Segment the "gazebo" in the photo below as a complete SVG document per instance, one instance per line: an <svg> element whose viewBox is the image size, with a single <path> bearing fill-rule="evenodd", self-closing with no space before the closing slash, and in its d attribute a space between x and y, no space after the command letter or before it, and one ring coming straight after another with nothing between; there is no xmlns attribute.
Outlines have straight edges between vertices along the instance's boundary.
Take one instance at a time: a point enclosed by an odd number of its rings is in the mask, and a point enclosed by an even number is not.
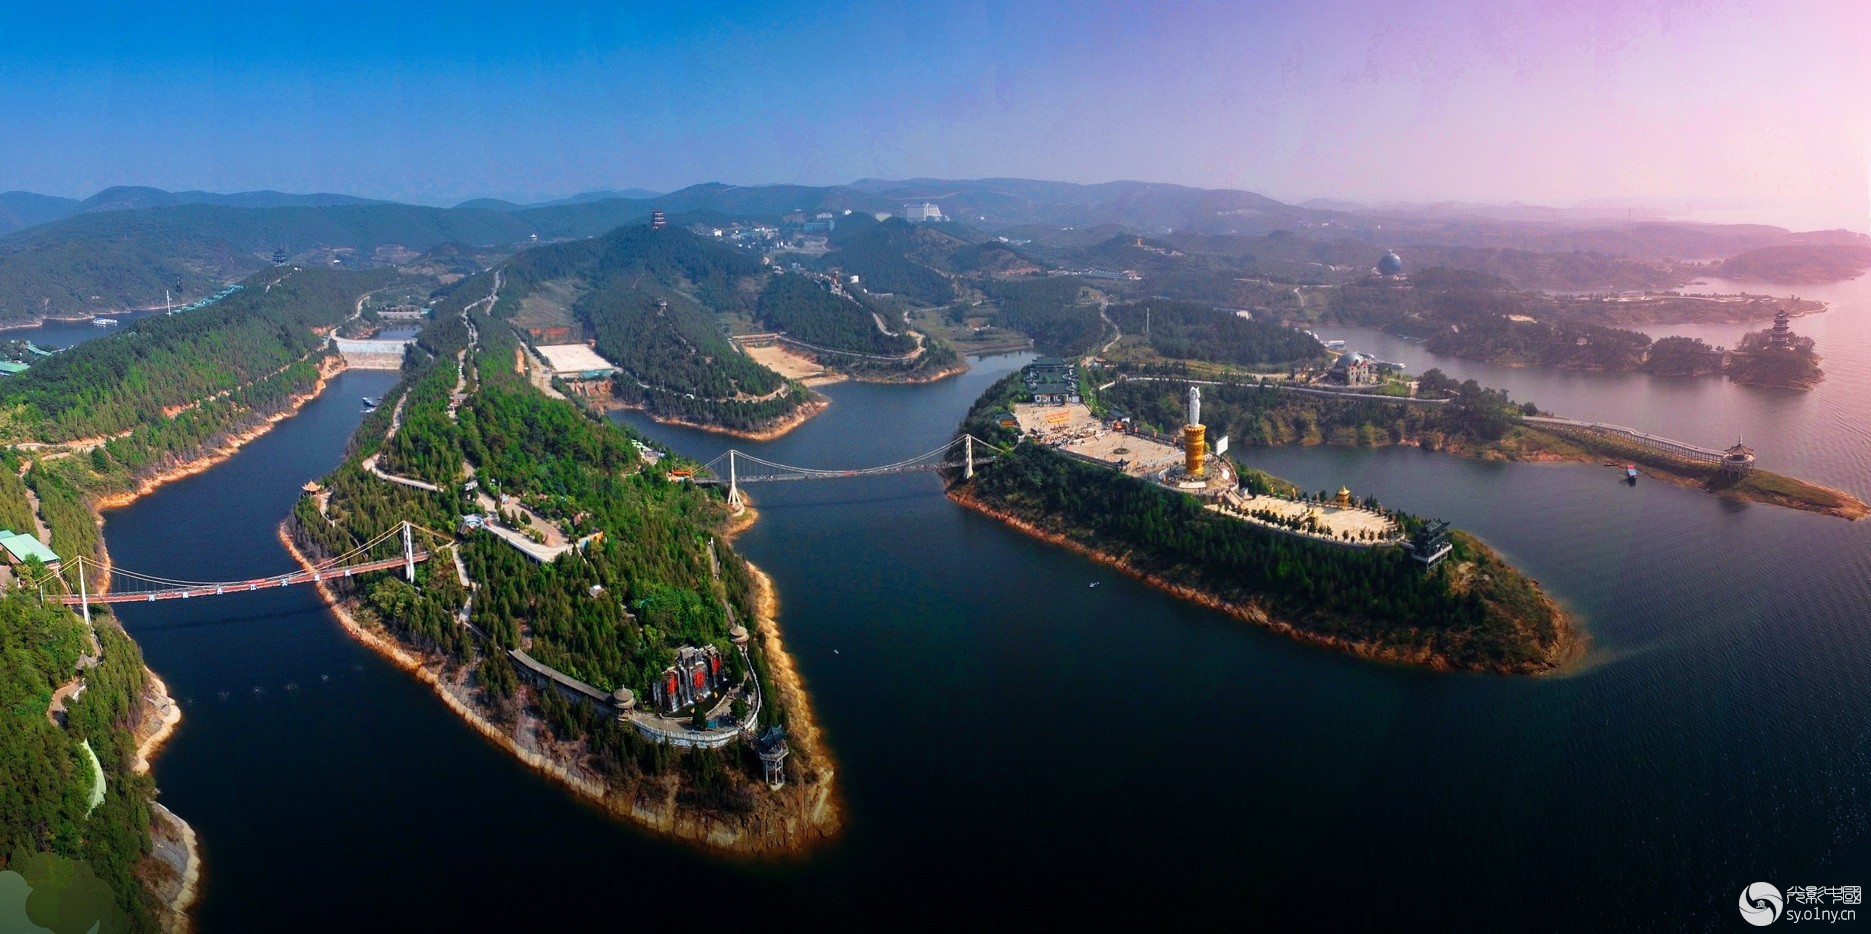
<svg viewBox="0 0 1871 934"><path fill-rule="evenodd" d="M1734 476L1742 476L1752 471L1755 460L1755 452L1739 440L1736 444L1725 451L1720 464L1721 473Z"/></svg>

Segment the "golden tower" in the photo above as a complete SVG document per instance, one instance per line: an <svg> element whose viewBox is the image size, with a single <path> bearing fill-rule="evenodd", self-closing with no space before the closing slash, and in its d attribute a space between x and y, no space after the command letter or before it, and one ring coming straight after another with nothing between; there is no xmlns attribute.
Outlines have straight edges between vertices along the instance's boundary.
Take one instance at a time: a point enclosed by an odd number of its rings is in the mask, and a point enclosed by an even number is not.
<svg viewBox="0 0 1871 934"><path fill-rule="evenodd" d="M1189 392L1188 419L1183 431L1184 437L1186 464L1186 473L1193 478L1200 478L1204 476L1206 451L1205 428L1200 419L1200 388L1192 386Z"/></svg>

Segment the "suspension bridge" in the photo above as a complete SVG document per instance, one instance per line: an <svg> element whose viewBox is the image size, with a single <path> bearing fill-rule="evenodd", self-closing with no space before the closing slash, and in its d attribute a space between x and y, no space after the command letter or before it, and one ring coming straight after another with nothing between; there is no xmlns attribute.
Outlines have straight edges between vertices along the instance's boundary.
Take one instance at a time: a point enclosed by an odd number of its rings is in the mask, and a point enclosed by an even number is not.
<svg viewBox="0 0 1871 934"><path fill-rule="evenodd" d="M94 592L86 569L96 570L105 567L82 555L37 583L45 600L82 608L88 622L90 604L143 602L229 595L351 577L370 572L402 568L407 579L414 582L415 564L429 560L431 552L425 545L438 541L449 541L448 537L405 521L351 550L308 568L266 577L232 581L189 581L142 573L115 566L107 567L108 579L102 592ZM62 585L63 593L48 592L48 585Z"/></svg>
<svg viewBox="0 0 1871 934"><path fill-rule="evenodd" d="M1000 449L969 434L963 434L940 447L908 459L876 467L845 469L808 468L782 464L732 449L703 465L711 475L695 477L694 483L729 486L728 503L738 506L742 502L738 487L744 483L840 479L933 471L945 469L961 469L965 477L972 478L976 467L988 464L1001 453ZM742 464L752 465L752 471L743 472ZM977 447L986 453L977 454Z"/></svg>

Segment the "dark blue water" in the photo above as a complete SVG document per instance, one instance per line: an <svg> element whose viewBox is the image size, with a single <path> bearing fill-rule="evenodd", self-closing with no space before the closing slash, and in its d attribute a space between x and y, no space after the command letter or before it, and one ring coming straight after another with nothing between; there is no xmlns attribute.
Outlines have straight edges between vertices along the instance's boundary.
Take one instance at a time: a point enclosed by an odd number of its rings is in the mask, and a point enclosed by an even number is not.
<svg viewBox="0 0 1871 934"><path fill-rule="evenodd" d="M160 310L141 312L121 312L105 315L119 322L116 326L100 326L88 321L49 321L39 326L0 330L0 339L29 341L46 350L62 349L119 332L136 320L153 315L161 314Z"/></svg>
<svg viewBox="0 0 1871 934"><path fill-rule="evenodd" d="M165 800L200 831L208 864L202 929L635 925L685 919L705 903L736 917L808 915L870 926L960 913L1051 918L1123 910L1304 925L1403 920L1454 927L1706 929L1737 924L1736 897L1747 883L1857 885L1871 874L1871 633L1871 525L1742 503L1653 482L1627 487L1599 466L1484 464L1410 450L1249 449L1236 454L1312 489L1343 483L1415 512L1445 516L1483 536L1583 618L1594 642L1591 660L1567 676L1535 679L1435 674L1312 649L1169 597L949 504L930 475L749 486L762 517L737 545L777 581L783 626L838 761L849 831L808 861L754 866L695 855L604 819L477 738L423 687L347 639L306 590L124 613L151 662L184 701L185 725L155 766ZM388 376L348 373L325 398L224 465L112 514L105 533L124 566L199 578L277 571L288 564L271 535L302 482L335 464L361 395L381 393ZM648 434L704 461L732 445L784 463L832 467L891 462L941 445L978 392L1022 358L998 358L930 387L828 386L831 409L784 438L760 445L633 420ZM1827 315L1827 384L1801 397L1712 383L1695 390L1730 407L1685 409L1681 424L1742 429L1770 467L1795 463L1862 495L1871 491L1864 450L1845 429L1864 408L1867 300ZM1665 420L1674 384L1512 370L1544 407L1714 441ZM1835 431L1809 439L1787 420Z"/></svg>

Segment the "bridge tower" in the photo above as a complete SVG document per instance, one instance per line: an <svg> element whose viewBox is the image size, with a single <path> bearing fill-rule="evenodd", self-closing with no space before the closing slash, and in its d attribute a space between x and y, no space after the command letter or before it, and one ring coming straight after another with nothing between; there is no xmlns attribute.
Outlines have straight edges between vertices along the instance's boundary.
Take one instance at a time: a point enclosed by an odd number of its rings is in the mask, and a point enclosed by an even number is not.
<svg viewBox="0 0 1871 934"><path fill-rule="evenodd" d="M737 512L744 508L744 502L738 490L737 468L735 458L736 452L733 448L728 453L730 481L730 489L727 501L730 508Z"/></svg>
<svg viewBox="0 0 1871 934"><path fill-rule="evenodd" d="M84 556L80 555L76 560L76 570L79 583L81 602L82 616L87 628L91 627L92 622L89 612L87 583L85 579Z"/></svg>
<svg viewBox="0 0 1871 934"><path fill-rule="evenodd" d="M403 545L406 580L413 584L415 580L415 563L413 553L413 547L411 525L406 519L402 524L402 541Z"/></svg>
<svg viewBox="0 0 1871 934"><path fill-rule="evenodd" d="M974 475L974 463L973 444L974 440L971 434L964 434L965 465L964 470L964 477L971 480Z"/></svg>

